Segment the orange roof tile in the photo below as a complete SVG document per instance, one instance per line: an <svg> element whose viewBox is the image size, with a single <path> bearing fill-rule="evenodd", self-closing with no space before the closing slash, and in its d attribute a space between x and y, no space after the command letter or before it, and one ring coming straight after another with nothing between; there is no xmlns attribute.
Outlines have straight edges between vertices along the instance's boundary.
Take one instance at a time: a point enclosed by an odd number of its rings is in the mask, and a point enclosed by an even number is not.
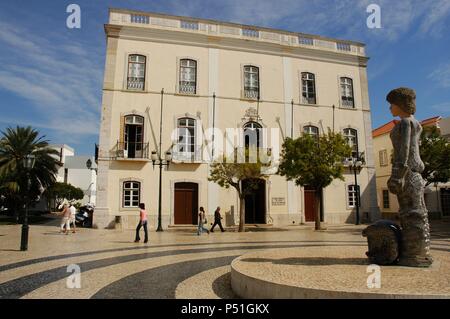
<svg viewBox="0 0 450 319"><path fill-rule="evenodd" d="M399 121L400 120L393 120L377 128L372 131L372 136L375 137L385 134L390 132ZM428 126L437 125L442 117L440 116L437 116L423 120L420 122L422 126Z"/></svg>

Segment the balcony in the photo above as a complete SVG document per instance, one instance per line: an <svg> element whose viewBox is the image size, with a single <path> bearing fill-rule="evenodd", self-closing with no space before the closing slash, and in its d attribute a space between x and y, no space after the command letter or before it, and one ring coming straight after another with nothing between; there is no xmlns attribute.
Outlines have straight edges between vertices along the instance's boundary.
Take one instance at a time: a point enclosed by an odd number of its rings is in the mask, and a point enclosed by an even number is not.
<svg viewBox="0 0 450 319"><path fill-rule="evenodd" d="M118 141L115 148L115 158L118 160L122 160L149 161L149 143L135 142L120 142Z"/></svg>
<svg viewBox="0 0 450 319"><path fill-rule="evenodd" d="M179 93L182 94L186 94L195 95L196 93L196 86L192 84L180 84L179 89Z"/></svg>
<svg viewBox="0 0 450 319"><path fill-rule="evenodd" d="M342 104L343 107L350 108L354 108L354 101L352 97L345 97L343 96L341 100Z"/></svg>
<svg viewBox="0 0 450 319"><path fill-rule="evenodd" d="M127 89L132 90L139 90L143 91L145 82L143 78L128 78L127 85Z"/></svg>
<svg viewBox="0 0 450 319"><path fill-rule="evenodd" d="M259 90L254 88L245 88L244 91L244 98L246 99L257 100L259 97Z"/></svg>
<svg viewBox="0 0 450 319"><path fill-rule="evenodd" d="M313 95L313 97L308 97L302 96L302 103L305 104L316 104L316 99Z"/></svg>
<svg viewBox="0 0 450 319"><path fill-rule="evenodd" d="M195 146L193 151L192 152L180 151L178 146L176 145L173 150L172 157L172 162L177 163L198 163L202 162L202 147L200 146Z"/></svg>

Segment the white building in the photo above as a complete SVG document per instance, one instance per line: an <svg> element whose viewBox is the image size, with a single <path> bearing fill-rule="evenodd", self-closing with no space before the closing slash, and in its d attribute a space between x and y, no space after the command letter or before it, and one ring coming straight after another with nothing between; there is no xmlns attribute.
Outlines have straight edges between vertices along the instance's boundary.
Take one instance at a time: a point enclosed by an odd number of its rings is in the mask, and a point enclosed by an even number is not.
<svg viewBox="0 0 450 319"><path fill-rule="evenodd" d="M208 181L210 163L204 155L211 147L211 139L201 134L213 127L225 132L228 128L256 132L258 139L257 146L265 152L276 144L281 145L285 137L297 137L301 134L321 134L329 129L344 134L353 149L355 155L364 152L366 164L358 176L362 220L376 220L379 215L376 193L367 74L367 58L364 44L353 41L333 39L320 36L218 21L116 9L111 9L105 29L107 41L99 147L98 166L97 206L93 221L100 228L113 226L117 216L125 227L136 227L138 202L144 202L148 208L151 228L155 226L158 210L159 169L153 169L150 154L156 150L163 156L169 150L173 155L173 163L164 169L162 184L162 226L196 224L198 208L204 206L209 216L220 205L224 214L238 224L239 201L234 190L221 189L218 185ZM246 200L246 224L290 225L314 220L314 190L299 187L272 172ZM346 170L345 181L336 180L324 190L323 205L324 209L323 220L329 223L353 222L355 218L357 189L352 172ZM215 136L215 141L240 140L240 147L247 146L244 136ZM278 130L279 136L272 135L271 129ZM161 131L162 149L158 146Z"/></svg>

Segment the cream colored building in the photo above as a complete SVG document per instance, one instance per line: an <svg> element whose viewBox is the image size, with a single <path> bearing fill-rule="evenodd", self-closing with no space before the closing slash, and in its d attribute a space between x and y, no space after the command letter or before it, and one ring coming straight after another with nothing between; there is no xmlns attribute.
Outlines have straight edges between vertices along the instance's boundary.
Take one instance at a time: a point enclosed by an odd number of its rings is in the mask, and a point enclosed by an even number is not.
<svg viewBox="0 0 450 319"><path fill-rule="evenodd" d="M392 167L391 156L393 149L389 134L397 122L393 120L381 126L373 131L373 139L376 173L377 195L381 212L383 218L396 219L398 213L399 207L396 195L389 192L387 186L387 182L391 174ZM437 218L450 216L450 183L444 184L435 185L432 184L426 187L424 193L425 202L431 218ZM435 126L441 131L441 134L445 134L448 130L446 120L443 121L444 127L441 126L442 118L438 116L421 121L422 127Z"/></svg>
<svg viewBox="0 0 450 319"><path fill-rule="evenodd" d="M162 187L162 211L163 227L180 224L195 224L198 206L204 206L209 216L220 206L227 225L239 223L239 204L234 189L226 190L207 180L210 167L206 153L211 150L211 138L203 138L202 133L213 127L225 132L227 128L241 128L249 132L259 132L259 147L272 150L277 156L284 137L298 136L303 132L317 134L329 129L345 133L354 146L355 153L365 152L366 164L358 176L361 193L361 220L373 220L378 218L371 129L371 119L366 68L368 59L363 44L311 35L217 21L115 9L110 9L109 22L105 26L107 42L99 148L97 191L97 205L94 222L100 227L112 227L119 216L123 226L127 228L136 227L138 202L145 202L150 216L150 227L155 227L158 209L158 191L159 169L153 167L150 157L151 151L159 151L160 128L162 132L162 155L171 150L174 162L163 170ZM312 192L299 187L274 174L275 169L246 202L247 224L289 225L312 221ZM355 213L355 198L353 173L346 171L346 181L336 181L324 191L323 220L328 223L354 222ZM216 134L214 140L226 143L224 136ZM246 143L242 136L234 136L242 143ZM159 126L162 106L162 128ZM188 132L195 137L186 139Z"/></svg>

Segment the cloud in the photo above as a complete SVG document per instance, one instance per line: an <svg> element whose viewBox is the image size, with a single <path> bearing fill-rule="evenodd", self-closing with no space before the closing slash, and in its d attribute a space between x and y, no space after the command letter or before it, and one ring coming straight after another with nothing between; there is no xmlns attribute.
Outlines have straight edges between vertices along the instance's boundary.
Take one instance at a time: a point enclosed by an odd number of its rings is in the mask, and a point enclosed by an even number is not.
<svg viewBox="0 0 450 319"><path fill-rule="evenodd" d="M450 114L450 102L446 102L442 103L431 106L432 109L436 111L446 115Z"/></svg>
<svg viewBox="0 0 450 319"><path fill-rule="evenodd" d="M446 64L442 64L428 75L428 78L433 80L433 83L436 83L440 86L444 88L450 88L450 63Z"/></svg>
<svg viewBox="0 0 450 319"><path fill-rule="evenodd" d="M2 66L0 73L0 89L8 91L30 102L27 113L35 114L38 119L21 124L26 124L58 131L68 137L72 134L77 135L98 134L99 123L99 116L103 66L103 56L98 52L92 53L90 46L59 36L51 37L51 39L43 38L32 30L23 28L3 20L0 24L0 45L3 49L0 53L0 62Z"/></svg>

